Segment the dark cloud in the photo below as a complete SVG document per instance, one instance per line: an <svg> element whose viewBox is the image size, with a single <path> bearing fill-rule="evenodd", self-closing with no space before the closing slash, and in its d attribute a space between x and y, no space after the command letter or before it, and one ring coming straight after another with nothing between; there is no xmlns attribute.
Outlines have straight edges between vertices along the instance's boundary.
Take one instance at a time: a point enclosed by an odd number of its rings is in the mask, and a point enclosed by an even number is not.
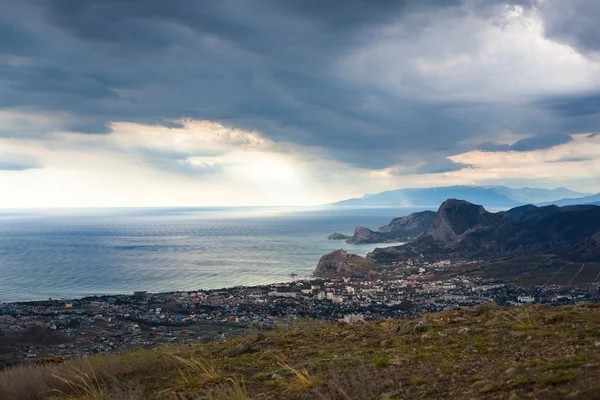
<svg viewBox="0 0 600 400"><path fill-rule="evenodd" d="M547 37L573 46L581 52L585 54L596 53L600 53L600 26L597 21L600 16L600 2L596 0L546 0L540 3L539 10L544 22L544 30Z"/></svg>
<svg viewBox="0 0 600 400"><path fill-rule="evenodd" d="M0 53L20 55L28 55L32 53L36 46L38 46L39 42L36 38L27 32L20 29L13 25L0 21L0 39Z"/></svg>
<svg viewBox="0 0 600 400"><path fill-rule="evenodd" d="M505 144L496 144L488 142L486 142L481 144L478 148L480 150L488 152L503 152L510 151L511 149L511 145Z"/></svg>
<svg viewBox="0 0 600 400"><path fill-rule="evenodd" d="M428 163L419 173L460 169L464 166L450 164L446 157L470 149L465 139L491 136L498 128L541 135L516 144L514 150L555 145L563 139L541 134L558 123L561 131L570 132L597 122L593 114L594 98L578 103L534 103L535 107L558 117L560 121L527 113L522 106L449 100L428 94L427 81L409 69L399 71L396 91L345 77L339 61L349 54L387 35L383 28L394 23L398 39L408 43L433 26L443 25L446 18L474 15L494 17L503 5L520 5L530 10L534 0L336 0L328 1L258 0L250 2L235 0L197 2L152 0L32 0L9 3L0 17L0 54L25 56L22 63L0 63L0 108L18 108L70 115L60 128L85 133L109 133L108 122L127 121L170 125L167 121L185 117L218 121L228 126L258 131L272 139L321 148L326 156L363 168L383 168L399 164L409 155ZM164 166L184 163L183 159L155 156L157 165ZM445 45L436 43L422 50L437 54ZM365 77L373 80L376 72L364 71ZM551 22L551 14L544 15Z"/></svg>
<svg viewBox="0 0 600 400"><path fill-rule="evenodd" d="M550 148L573 141L573 139L570 135L558 133L553 134L543 135L538 135L523 139L522 139L511 145L510 149L514 151L521 151L519 152L532 151L542 149L546 149Z"/></svg>
<svg viewBox="0 0 600 400"><path fill-rule="evenodd" d="M411 173L418 174L434 174L441 173L458 171L467 168L471 166L461 163L454 162L446 158L434 158L430 160L424 165L413 169L412 168Z"/></svg>
<svg viewBox="0 0 600 400"><path fill-rule="evenodd" d="M592 116L600 114L600 92L589 94L584 94L566 95L543 100L540 104L556 113L566 117L581 117Z"/></svg>
<svg viewBox="0 0 600 400"><path fill-rule="evenodd" d="M523 152L547 149L563 144L568 143L574 140L569 134L554 133L552 134L541 134L522 139L516 142L511 145L503 144L484 143L478 147L481 150L489 152L501 152L512 151Z"/></svg>
<svg viewBox="0 0 600 400"><path fill-rule="evenodd" d="M596 159L597 158L588 157L570 156L566 156L568 157L563 157L559 159L550 161L547 161L553 163L570 162L578 162L591 161Z"/></svg>

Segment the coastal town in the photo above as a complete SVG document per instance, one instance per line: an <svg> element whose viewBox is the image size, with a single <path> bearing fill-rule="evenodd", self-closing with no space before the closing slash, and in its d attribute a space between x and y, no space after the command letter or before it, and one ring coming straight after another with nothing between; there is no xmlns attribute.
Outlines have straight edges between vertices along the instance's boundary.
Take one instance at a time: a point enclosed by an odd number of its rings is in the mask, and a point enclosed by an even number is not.
<svg viewBox="0 0 600 400"><path fill-rule="evenodd" d="M300 318L356 323L361 321L397 317L416 317L425 313L492 302L505 306L518 306L528 303L559 305L581 302L600 302L599 282L587 284L522 286L496 279L489 279L467 275L440 279L440 273L455 267L449 260L433 263L395 266L400 273L377 278L363 277L338 277L305 279L292 282L248 287L237 287L214 290L181 291L169 293L150 293L143 291L120 295L88 297L74 300L50 299L43 301L16 303L0 303L0 364L9 365L29 359L33 360L57 357L61 359L84 358L94 354L107 354L140 348L151 348L161 344L181 344L220 340L243 334L249 329L269 329L290 323Z"/></svg>

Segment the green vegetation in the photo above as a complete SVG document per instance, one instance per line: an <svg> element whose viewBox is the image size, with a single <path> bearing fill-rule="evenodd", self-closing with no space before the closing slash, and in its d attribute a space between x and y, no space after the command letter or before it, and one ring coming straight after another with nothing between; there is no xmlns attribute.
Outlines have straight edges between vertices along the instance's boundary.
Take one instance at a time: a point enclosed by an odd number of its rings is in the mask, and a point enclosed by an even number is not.
<svg viewBox="0 0 600 400"><path fill-rule="evenodd" d="M303 320L271 332L254 332L245 337L199 345L161 348L68 362L58 365L24 365L0 372L0 398L8 400L65 399L121 400L160 399L468 399L476 398L497 399L600 399L600 304L580 304L557 308L542 306L502 308L493 303L471 308L462 308L423 316L417 320L396 319L353 325Z"/></svg>

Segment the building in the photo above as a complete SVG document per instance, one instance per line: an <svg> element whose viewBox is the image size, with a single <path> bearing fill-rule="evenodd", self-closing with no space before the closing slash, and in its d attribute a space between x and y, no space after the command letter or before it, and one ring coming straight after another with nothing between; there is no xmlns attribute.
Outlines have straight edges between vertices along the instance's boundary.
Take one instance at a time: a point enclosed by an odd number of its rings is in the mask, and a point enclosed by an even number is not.
<svg viewBox="0 0 600 400"><path fill-rule="evenodd" d="M284 297L295 298L296 296L296 292L286 292L270 291L272 292L268 292L268 296L280 297Z"/></svg>
<svg viewBox="0 0 600 400"><path fill-rule="evenodd" d="M350 324L358 323L360 322L364 322L364 316L361 314L350 314L343 317L345 318L341 319L340 318L340 322L344 322Z"/></svg>
<svg viewBox="0 0 600 400"><path fill-rule="evenodd" d="M522 295L524 296L518 296L518 299L517 299L519 303L531 303L535 302L535 298L532 296Z"/></svg>

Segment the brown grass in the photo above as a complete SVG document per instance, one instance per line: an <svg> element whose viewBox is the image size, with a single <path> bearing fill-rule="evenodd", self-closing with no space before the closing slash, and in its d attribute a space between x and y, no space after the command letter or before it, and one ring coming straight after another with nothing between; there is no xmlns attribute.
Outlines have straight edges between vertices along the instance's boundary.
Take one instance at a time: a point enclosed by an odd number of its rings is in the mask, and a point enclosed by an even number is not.
<svg viewBox="0 0 600 400"><path fill-rule="evenodd" d="M597 377L600 373L600 350L595 344L600 341L600 305L579 305L556 308L532 306L505 309L491 304L469 309L458 309L422 316L419 320L399 319L352 325L305 320L269 333L255 333L247 337L200 345L162 348L68 362L58 365L25 365L0 372L0 400L74 399L111 400L164 399L338 399L342 400L383 399L462 399L479 398L494 399L542 397L546 400L572 398L600 399ZM419 324L429 329L414 329Z"/></svg>

